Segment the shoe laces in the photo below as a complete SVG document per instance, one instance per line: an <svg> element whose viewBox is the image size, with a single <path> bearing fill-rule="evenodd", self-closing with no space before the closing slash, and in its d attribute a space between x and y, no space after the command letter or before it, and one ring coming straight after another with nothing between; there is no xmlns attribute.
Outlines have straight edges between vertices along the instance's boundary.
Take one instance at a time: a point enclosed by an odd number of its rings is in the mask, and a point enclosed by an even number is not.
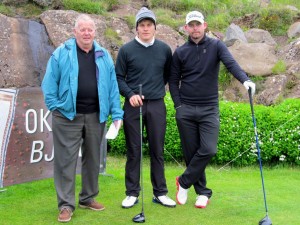
<svg viewBox="0 0 300 225"><path fill-rule="evenodd" d="M167 200L171 199L166 195L163 195L156 198L159 198L157 199L161 198Z"/></svg>
<svg viewBox="0 0 300 225"><path fill-rule="evenodd" d="M62 214L64 210L68 210L66 211L70 214L72 214L72 210L68 207L62 207L61 211L60 209L60 214Z"/></svg>

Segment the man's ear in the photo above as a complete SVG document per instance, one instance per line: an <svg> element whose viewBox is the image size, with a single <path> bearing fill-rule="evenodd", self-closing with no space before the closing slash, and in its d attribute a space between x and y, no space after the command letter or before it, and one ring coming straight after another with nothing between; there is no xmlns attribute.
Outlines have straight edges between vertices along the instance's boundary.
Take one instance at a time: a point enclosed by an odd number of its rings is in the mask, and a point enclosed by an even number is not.
<svg viewBox="0 0 300 225"><path fill-rule="evenodd" d="M184 26L184 30L187 31L187 26L189 25L185 24Z"/></svg>

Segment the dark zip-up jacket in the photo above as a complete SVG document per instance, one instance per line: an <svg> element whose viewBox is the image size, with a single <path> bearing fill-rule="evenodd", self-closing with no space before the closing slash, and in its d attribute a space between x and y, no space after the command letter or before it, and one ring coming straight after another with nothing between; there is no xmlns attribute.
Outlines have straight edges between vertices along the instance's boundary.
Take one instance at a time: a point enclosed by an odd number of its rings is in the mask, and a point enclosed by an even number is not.
<svg viewBox="0 0 300 225"><path fill-rule="evenodd" d="M169 87L172 98L173 99L175 108L181 105L182 103L190 105L203 105L207 106L214 105L218 105L218 77L220 66L220 62L222 62L228 70L238 80L242 83L247 80L249 80L249 78L234 59L224 43L222 41L205 36L198 44L194 43L191 38L183 45L177 48L174 52L169 80Z"/></svg>

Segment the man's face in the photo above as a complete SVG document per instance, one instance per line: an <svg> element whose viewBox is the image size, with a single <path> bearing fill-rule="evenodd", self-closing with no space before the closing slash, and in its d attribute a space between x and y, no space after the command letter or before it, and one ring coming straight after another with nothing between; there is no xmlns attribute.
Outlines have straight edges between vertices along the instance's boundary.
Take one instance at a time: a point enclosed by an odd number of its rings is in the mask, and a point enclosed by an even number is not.
<svg viewBox="0 0 300 225"><path fill-rule="evenodd" d="M94 37L95 39L95 26L93 22L91 21L80 21L79 20L78 25L74 30L74 33L76 40L77 43L80 48L84 50L89 50L92 48Z"/></svg>
<svg viewBox="0 0 300 225"><path fill-rule="evenodd" d="M155 32L155 26L152 20L146 19L145 19L138 23L137 29L137 33L140 40L146 43L147 43L151 42L154 36Z"/></svg>
<svg viewBox="0 0 300 225"><path fill-rule="evenodd" d="M205 32L206 27L207 29L207 24L205 21L203 24L197 21L191 21L190 23L185 25L185 29L188 33L190 37L194 40L200 41L203 37Z"/></svg>

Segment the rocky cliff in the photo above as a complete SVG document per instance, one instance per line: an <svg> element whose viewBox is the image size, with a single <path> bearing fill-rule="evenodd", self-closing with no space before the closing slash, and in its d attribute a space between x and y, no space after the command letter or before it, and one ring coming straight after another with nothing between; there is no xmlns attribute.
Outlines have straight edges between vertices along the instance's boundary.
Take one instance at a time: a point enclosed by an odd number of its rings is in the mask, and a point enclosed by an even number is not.
<svg viewBox="0 0 300 225"><path fill-rule="evenodd" d="M237 24L232 23L228 28L222 39L227 45L234 57L245 71L254 79L257 84L257 93L255 96L255 102L260 104L269 105L275 104L285 98L300 98L300 40L299 36L300 24L296 23L292 24L286 36L279 42L278 36L273 38L267 31L256 29L250 29L244 33ZM75 19L79 13L74 11L56 10L49 10L42 13L39 17L39 22L27 19L8 17L0 14L0 29L2 30L0 46L0 88L38 87L41 83L45 70L47 61L53 50L67 39L73 36L72 31ZM133 1L129 4L120 5L106 16L98 15L91 15L95 20L97 28L97 35L96 40L103 46L109 50L115 59L119 48L119 44L115 43L112 39L106 38L105 31L109 28L115 31L123 44L135 37L135 29L130 28L124 18L128 15L135 15L137 11L143 3L143 1ZM173 51L185 42L186 36L180 30L175 30L168 26L163 24L158 24L156 38L160 39L168 43ZM226 87L224 92L220 93L220 98L232 101L247 101L247 93L241 84L234 80ZM284 61L287 68L285 72L281 74L274 74L271 69L280 61ZM288 43L286 39L292 35L294 42ZM216 38L210 31L208 34ZM49 0L48 4L53 2ZM47 1L43 1L46 5Z"/></svg>

